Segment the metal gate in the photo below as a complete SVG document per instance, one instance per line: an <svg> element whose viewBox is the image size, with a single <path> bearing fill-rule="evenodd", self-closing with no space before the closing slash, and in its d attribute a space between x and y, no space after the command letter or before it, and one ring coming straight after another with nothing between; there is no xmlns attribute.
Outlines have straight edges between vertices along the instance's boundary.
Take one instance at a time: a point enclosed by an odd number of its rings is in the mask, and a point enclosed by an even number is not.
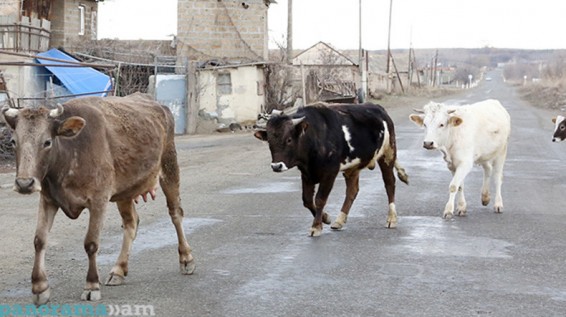
<svg viewBox="0 0 566 317"><path fill-rule="evenodd" d="M175 121L175 134L185 134L187 130L187 81L186 66L176 66L176 57L156 57L155 84L155 99L161 104L169 108L173 114Z"/></svg>

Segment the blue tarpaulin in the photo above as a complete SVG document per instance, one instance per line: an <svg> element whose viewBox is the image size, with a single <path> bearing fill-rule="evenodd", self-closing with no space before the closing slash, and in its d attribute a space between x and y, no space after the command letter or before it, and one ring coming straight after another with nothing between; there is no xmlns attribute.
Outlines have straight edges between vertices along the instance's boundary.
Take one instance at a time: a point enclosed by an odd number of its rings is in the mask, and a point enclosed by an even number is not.
<svg viewBox="0 0 566 317"><path fill-rule="evenodd" d="M90 67L71 67L49 66L45 66L53 75L57 77L69 92L76 95L103 96L102 97L106 96L112 85L111 78L103 73L96 70ZM45 57L57 60L47 60L39 58L37 59L39 63L51 65L70 65L65 61L72 62L81 62L77 60L57 49L53 48L48 51L37 54L40 57Z"/></svg>

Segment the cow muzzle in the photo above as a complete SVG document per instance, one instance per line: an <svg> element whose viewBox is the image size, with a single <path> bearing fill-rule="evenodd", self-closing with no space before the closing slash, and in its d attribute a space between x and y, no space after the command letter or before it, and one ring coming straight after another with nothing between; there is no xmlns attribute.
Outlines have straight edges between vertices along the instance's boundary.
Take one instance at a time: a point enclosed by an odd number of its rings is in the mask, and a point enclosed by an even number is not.
<svg viewBox="0 0 566 317"><path fill-rule="evenodd" d="M434 142L435 141L424 141L423 143L423 147L428 150L431 150L436 148L436 146Z"/></svg>
<svg viewBox="0 0 566 317"><path fill-rule="evenodd" d="M277 162L279 163L273 163L272 162L271 167L274 172L282 172L288 170L288 169L285 163L281 162Z"/></svg>
<svg viewBox="0 0 566 317"><path fill-rule="evenodd" d="M41 191L41 186L39 182L36 178L32 177L30 178L18 177L20 178L16 178L13 190L15 191L22 194L30 194L32 193Z"/></svg>

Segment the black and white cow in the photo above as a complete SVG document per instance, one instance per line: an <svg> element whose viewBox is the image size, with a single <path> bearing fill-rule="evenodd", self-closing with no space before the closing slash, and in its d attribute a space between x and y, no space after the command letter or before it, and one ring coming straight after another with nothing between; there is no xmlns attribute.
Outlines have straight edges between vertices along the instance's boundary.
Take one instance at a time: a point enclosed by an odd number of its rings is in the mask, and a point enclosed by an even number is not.
<svg viewBox="0 0 566 317"><path fill-rule="evenodd" d="M341 229L346 222L349 211L359 191L359 173L364 168L374 169L376 165L380 167L388 198L389 204L387 227L394 228L397 224L397 217L395 205L395 168L401 181L408 183L408 176L397 161L395 134L393 122L383 107L374 104L352 105L332 105L320 103L300 109L293 116L283 115L272 116L266 125L266 130L256 131L255 136L259 139L268 142L272 157L271 169L275 172L282 172L296 166L301 172L303 205L310 210L314 218L309 236L320 236L323 227L322 222L330 224L329 215L323 211L329 195L339 172L343 172L346 182L346 196L340 213L332 225L331 229ZM315 196L315 184L319 185Z"/></svg>
<svg viewBox="0 0 566 317"><path fill-rule="evenodd" d="M559 116L553 118L552 121L555 125L552 142L560 142L566 139L566 118L560 115L557 115Z"/></svg>

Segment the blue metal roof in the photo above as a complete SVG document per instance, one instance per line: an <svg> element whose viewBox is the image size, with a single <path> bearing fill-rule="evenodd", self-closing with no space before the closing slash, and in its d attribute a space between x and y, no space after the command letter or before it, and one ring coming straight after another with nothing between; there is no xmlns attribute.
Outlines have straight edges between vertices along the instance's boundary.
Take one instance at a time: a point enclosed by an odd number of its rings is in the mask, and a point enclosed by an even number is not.
<svg viewBox="0 0 566 317"><path fill-rule="evenodd" d="M96 70L91 67L71 67L45 66L51 73L58 78L61 82L71 93L76 95L87 94L90 96L98 96L105 97L112 86L111 78L103 73ZM53 48L48 51L37 54L39 56L60 60L60 61L37 59L39 63L52 65L56 64L65 65L70 65L65 61L72 62L81 62L77 60L57 49Z"/></svg>

